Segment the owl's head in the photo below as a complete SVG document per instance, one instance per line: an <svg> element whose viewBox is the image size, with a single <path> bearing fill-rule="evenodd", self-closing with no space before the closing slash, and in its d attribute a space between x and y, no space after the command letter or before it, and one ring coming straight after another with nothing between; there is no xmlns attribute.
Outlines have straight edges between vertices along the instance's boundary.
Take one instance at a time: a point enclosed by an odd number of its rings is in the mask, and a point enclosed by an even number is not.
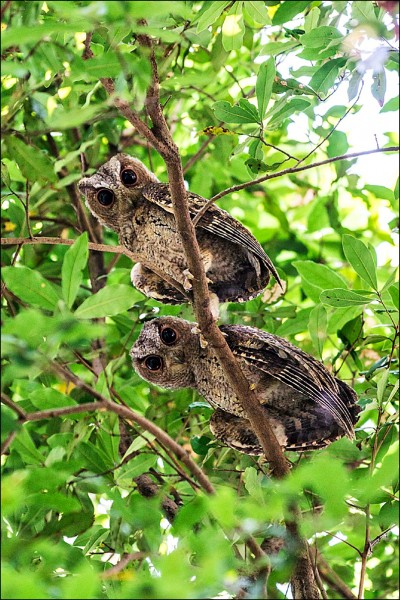
<svg viewBox="0 0 400 600"><path fill-rule="evenodd" d="M90 211L101 223L117 232L121 229L119 224L124 222L130 209L134 196L134 192L150 182L158 182L157 178L150 172L140 160L125 154L117 154L102 166L90 177L81 178L78 185L80 191L86 198L86 204Z"/></svg>
<svg viewBox="0 0 400 600"><path fill-rule="evenodd" d="M139 337L130 351L134 368L140 376L151 383L167 388L176 389L195 386L195 378L192 366L200 350L199 335L193 330L194 324L179 318L169 317L160 317L145 323Z"/></svg>

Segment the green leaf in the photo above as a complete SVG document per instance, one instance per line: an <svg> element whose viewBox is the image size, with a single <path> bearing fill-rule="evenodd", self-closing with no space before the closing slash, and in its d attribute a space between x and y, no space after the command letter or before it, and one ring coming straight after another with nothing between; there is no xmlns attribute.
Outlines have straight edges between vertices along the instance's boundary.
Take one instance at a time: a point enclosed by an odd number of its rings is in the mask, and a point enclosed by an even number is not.
<svg viewBox="0 0 400 600"><path fill-rule="evenodd" d="M128 480L132 481L136 477L146 472L151 468L154 467L157 460L157 457L153 454L145 454L143 453L131 459L127 465L123 465L117 472L117 484L120 486L123 480Z"/></svg>
<svg viewBox="0 0 400 600"><path fill-rule="evenodd" d="M60 130L70 129L71 128L76 127L91 120L96 115L104 111L102 103L94 106L81 107L65 110L61 107L55 110L46 120L46 122L50 128Z"/></svg>
<svg viewBox="0 0 400 600"><path fill-rule="evenodd" d="M308 325L311 308L308 308L297 311L295 318L289 318L281 325L279 327L275 333L282 337L302 332L306 330Z"/></svg>
<svg viewBox="0 0 400 600"><path fill-rule="evenodd" d="M397 97L392 98L385 103L383 107L380 111L380 113L390 112L391 111L398 112L399 108L399 96L395 96Z"/></svg>
<svg viewBox="0 0 400 600"><path fill-rule="evenodd" d="M23 460L28 464L44 464L45 457L38 451L29 433L25 427L18 432L17 436L13 442L13 446L14 450L18 452Z"/></svg>
<svg viewBox="0 0 400 600"><path fill-rule="evenodd" d="M228 6L229 2L213 1L215 2L211 2L207 9L203 12L198 21L196 30L198 34L199 33L205 30L217 20L227 6Z"/></svg>
<svg viewBox="0 0 400 600"><path fill-rule="evenodd" d="M8 289L23 301L36 306L49 310L54 310L59 300L58 296L51 284L38 272L23 266L17 267L4 267L2 270L4 280Z"/></svg>
<svg viewBox="0 0 400 600"><path fill-rule="evenodd" d="M290 21L294 17L305 9L311 2L310 0L304 1L300 1L286 0L280 4L272 20L272 25L281 25Z"/></svg>
<svg viewBox="0 0 400 600"><path fill-rule="evenodd" d="M258 123L260 119L256 108L246 99L241 99L238 105L232 106L228 101L219 101L215 103L212 108L215 113L216 118L227 123Z"/></svg>
<svg viewBox="0 0 400 600"><path fill-rule="evenodd" d="M340 69L346 62L346 58L336 58L328 61L319 68L314 74L309 82L309 86L318 93L327 94L330 89L334 84L337 78Z"/></svg>
<svg viewBox="0 0 400 600"><path fill-rule="evenodd" d="M245 487L249 494L251 496L256 499L256 501L263 505L265 504L265 500L259 477L257 471L254 467L247 467L245 470L244 477Z"/></svg>
<svg viewBox="0 0 400 600"><path fill-rule="evenodd" d="M375 262L372 254L369 248L360 240L350 235L345 234L342 239L343 249L347 260L359 276L377 292L377 279Z"/></svg>
<svg viewBox="0 0 400 600"><path fill-rule="evenodd" d="M272 57L261 65L257 76L256 87L256 92L258 111L261 119L264 118L271 95L275 74L276 73L274 60Z"/></svg>
<svg viewBox="0 0 400 600"><path fill-rule="evenodd" d="M191 445L192 448L195 453L199 455L204 456L208 453L209 449L209 446L212 441L208 436L193 436L190 441Z"/></svg>
<svg viewBox="0 0 400 600"><path fill-rule="evenodd" d="M382 185L375 185L365 184L364 189L370 192L376 196L376 198L384 199L389 201L389 202L393 203L394 199L394 191Z"/></svg>
<svg viewBox="0 0 400 600"><path fill-rule="evenodd" d="M293 114L297 112L301 112L306 109L310 107L310 101L305 99L298 98L291 100L282 107L278 112L274 113L268 122L268 129L275 129L280 126L285 119L289 117Z"/></svg>
<svg viewBox="0 0 400 600"><path fill-rule="evenodd" d="M253 0L249 0L243 3L243 8L254 22L263 25L271 25L271 20L268 13L268 10L263 1Z"/></svg>
<svg viewBox="0 0 400 600"><path fill-rule="evenodd" d="M347 348L353 347L358 340L362 337L363 329L363 323L364 323L362 314L358 314L354 319L351 319L345 323L341 329L337 333L338 337L340 338Z"/></svg>
<svg viewBox="0 0 400 600"><path fill-rule="evenodd" d="M347 136L344 132L336 130L332 134L329 138L327 150L327 154L329 158L337 156L344 155L348 151L349 147Z"/></svg>
<svg viewBox="0 0 400 600"><path fill-rule="evenodd" d="M315 6L308 12L309 13L305 16L304 25L304 29L306 33L307 33L317 28L321 12L319 8Z"/></svg>
<svg viewBox="0 0 400 600"><path fill-rule="evenodd" d="M29 394L29 399L37 410L44 410L52 408L60 408L68 406L72 406L76 404L75 400L69 396L63 394L55 389L51 388L42 388L34 391Z"/></svg>
<svg viewBox="0 0 400 600"><path fill-rule="evenodd" d="M75 317L89 319L116 315L129 309L137 302L143 299L143 295L129 285L121 284L112 284L102 289L95 294L89 297L79 306L75 312Z"/></svg>
<svg viewBox="0 0 400 600"><path fill-rule="evenodd" d="M312 261L294 261L293 265L301 276L303 289L312 300L317 303L319 302L320 294L322 290L337 288L347 288L348 284L347 281L334 271L327 266L316 263Z"/></svg>
<svg viewBox="0 0 400 600"><path fill-rule="evenodd" d="M327 337L327 315L326 310L323 305L319 304L311 311L309 319L308 328L310 333L311 339L320 359L322 359L322 355L324 342Z"/></svg>
<svg viewBox="0 0 400 600"><path fill-rule="evenodd" d="M373 74L373 82L371 86L371 92L373 96L378 102L379 106L383 107L386 90L386 74L384 70Z"/></svg>
<svg viewBox="0 0 400 600"><path fill-rule="evenodd" d="M310 48L319 48L328 46L329 43L332 42L339 44L343 38L343 35L334 27L326 26L322 26L299 37L303 46Z"/></svg>
<svg viewBox="0 0 400 600"><path fill-rule="evenodd" d="M239 50L242 46L244 33L245 31L244 22L242 12L242 6L240 2L235 2L225 19L222 28L222 44L225 50L228 52L232 50Z"/></svg>
<svg viewBox="0 0 400 600"><path fill-rule="evenodd" d="M346 307L351 306L368 304L376 298L370 296L366 296L364 292L359 292L343 289L330 289L321 292L320 299L324 304L335 307Z"/></svg>
<svg viewBox="0 0 400 600"><path fill-rule="evenodd" d="M25 44L30 44L35 43L49 36L54 36L60 33L69 33L74 34L78 31L83 31L86 24L90 29L91 23L85 20L82 14L82 21L79 23L71 21L67 23L58 23L54 20L50 20L44 24L35 24L35 26L12 26L2 33L1 38L1 47L5 49L15 45L18 46Z"/></svg>
<svg viewBox="0 0 400 600"><path fill-rule="evenodd" d="M348 92L348 100L350 101L354 99L357 95L363 78L363 75L357 71L354 71L349 81Z"/></svg>
<svg viewBox="0 0 400 600"><path fill-rule="evenodd" d="M362 23L366 23L377 22L375 14L374 7L373 3L367 0L359 0L359 1L351 3L351 15L353 19L357 20L359 24Z"/></svg>
<svg viewBox="0 0 400 600"><path fill-rule="evenodd" d="M8 137L6 142L9 151L18 165L25 178L29 181L34 181L37 179L41 181L49 181L53 183L57 181L57 179L52 162L41 150L26 143L14 136L15 137Z"/></svg>
<svg viewBox="0 0 400 600"><path fill-rule="evenodd" d="M393 285L388 288L388 291L391 297L393 303L396 308L399 309L399 284L397 281L397 283Z"/></svg>
<svg viewBox="0 0 400 600"><path fill-rule="evenodd" d="M71 308L78 292L83 276L83 269L85 268L88 258L88 236L87 232L84 232L67 251L64 257L62 268L62 290L64 299L68 307Z"/></svg>

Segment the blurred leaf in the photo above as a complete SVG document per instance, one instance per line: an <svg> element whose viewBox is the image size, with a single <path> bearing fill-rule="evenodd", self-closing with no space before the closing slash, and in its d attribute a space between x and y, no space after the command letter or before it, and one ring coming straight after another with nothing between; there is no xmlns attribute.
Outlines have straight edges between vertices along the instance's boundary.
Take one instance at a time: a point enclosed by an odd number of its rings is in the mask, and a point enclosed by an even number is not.
<svg viewBox="0 0 400 600"><path fill-rule="evenodd" d="M313 344L317 352L318 357L322 360L322 355L324 342L327 337L327 315L326 310L323 305L319 304L313 308L310 314L308 327Z"/></svg>
<svg viewBox="0 0 400 600"><path fill-rule="evenodd" d="M125 465L124 465L117 471L117 475L116 480L119 485L124 480L128 480L133 481L135 477L147 472L150 468L154 467L157 460L157 457L153 454L149 455L141 454L133 458Z"/></svg>
<svg viewBox="0 0 400 600"><path fill-rule="evenodd" d="M2 273L6 286L17 296L23 301L36 306L49 310L54 310L59 300L58 296L49 282L37 271L32 270L24 266L17 267L4 267Z"/></svg>
<svg viewBox="0 0 400 600"><path fill-rule="evenodd" d="M212 442L211 438L210 438L206 436L195 436L191 438L191 446L194 452L197 454L204 456L208 453L209 449L210 442Z"/></svg>
<svg viewBox="0 0 400 600"><path fill-rule="evenodd" d="M344 253L348 261L359 276L376 291L377 289L377 279L375 262L370 250L362 241L350 235L343 235L342 240Z"/></svg>
<svg viewBox="0 0 400 600"><path fill-rule="evenodd" d="M140 301L143 297L141 293L129 286L124 284L112 284L102 289L95 294L87 298L76 310L74 314L77 318L89 319L116 315L129 309L138 301Z"/></svg>
<svg viewBox="0 0 400 600"><path fill-rule="evenodd" d="M390 286L388 289L390 295L393 303L396 308L399 309L399 284L397 281L397 284Z"/></svg>
<svg viewBox="0 0 400 600"><path fill-rule="evenodd" d="M41 150L23 142L22 140L16 137L8 137L6 142L9 150L22 172L28 181L32 181L38 179L42 181L49 181L53 183L57 181L57 177L54 171L53 165L51 161Z"/></svg>
<svg viewBox="0 0 400 600"><path fill-rule="evenodd" d="M373 82L371 86L371 91L373 96L378 102L379 106L383 107L384 103L384 100L386 92L386 76L385 71L381 70L383 71L373 74Z"/></svg>
<svg viewBox="0 0 400 600"><path fill-rule="evenodd" d="M232 50L239 50L242 46L243 38L245 29L242 12L242 6L240 2L235 2L225 19L222 26L222 44L225 50L228 52Z"/></svg>
<svg viewBox="0 0 400 600"><path fill-rule="evenodd" d="M382 113L393 111L397 111L398 113L399 107L399 96L392 98L386 102L380 112L381 113Z"/></svg>
<svg viewBox="0 0 400 600"><path fill-rule="evenodd" d="M88 235L85 231L74 243L67 251L63 259L62 272L62 290L64 299L68 307L71 308L74 302L80 286L83 276L82 272L86 265L88 258Z"/></svg>
<svg viewBox="0 0 400 600"><path fill-rule="evenodd" d="M202 13L198 20L197 25L197 33L199 33L206 29L216 21L223 12L225 8L230 4L226 1L214 1L209 4L207 9Z"/></svg>
<svg viewBox="0 0 400 600"><path fill-rule="evenodd" d="M271 20L268 13L268 10L263 1L257 0L248 0L243 3L243 8L245 12L252 18L254 22L264 25L271 25Z"/></svg>
<svg viewBox="0 0 400 600"><path fill-rule="evenodd" d="M273 25L281 25L286 22L290 20L305 9L311 2L309 0L305 1L292 1L286 0L280 4L272 20Z"/></svg>

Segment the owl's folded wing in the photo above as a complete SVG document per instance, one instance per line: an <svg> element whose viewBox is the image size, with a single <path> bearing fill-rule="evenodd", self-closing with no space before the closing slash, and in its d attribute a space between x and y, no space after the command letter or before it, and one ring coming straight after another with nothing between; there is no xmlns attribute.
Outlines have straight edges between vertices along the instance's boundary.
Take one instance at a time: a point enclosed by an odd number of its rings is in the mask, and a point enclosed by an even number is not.
<svg viewBox="0 0 400 600"><path fill-rule="evenodd" d="M233 353L253 366L309 398L330 414L350 438L354 437L353 428L358 411L356 405L357 397L354 391L343 382L338 380L331 375L320 362L283 339L268 333L252 328L238 325L236 326L220 326L223 332L227 337L227 342Z"/></svg>
<svg viewBox="0 0 400 600"><path fill-rule="evenodd" d="M281 281L277 272L272 262L259 243L254 237L240 222L235 219L228 213L215 205L211 205L201 218L197 226L199 228L205 230L226 240L245 248L250 252L259 258L264 267L274 276L277 282L281 285ZM143 196L148 200L156 204L173 215L173 209L172 200L168 184L150 183L141 189ZM204 198L196 194L189 192L188 196L190 216L193 220L201 208L202 209L208 201Z"/></svg>

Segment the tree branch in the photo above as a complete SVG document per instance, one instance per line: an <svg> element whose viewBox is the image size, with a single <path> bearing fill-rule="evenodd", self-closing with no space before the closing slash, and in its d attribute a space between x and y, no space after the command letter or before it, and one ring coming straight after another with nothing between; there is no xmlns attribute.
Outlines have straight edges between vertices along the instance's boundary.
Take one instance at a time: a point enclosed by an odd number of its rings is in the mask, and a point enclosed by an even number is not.
<svg viewBox="0 0 400 600"><path fill-rule="evenodd" d="M205 338L217 355L226 376L246 414L269 462L276 477L281 478L289 473L288 463L256 395L249 385L215 321L211 312L208 284L193 224L190 217L187 195L184 184L183 169L178 149L173 140L162 111L160 101L158 71L151 39L142 33L138 38L139 43L151 53L149 57L152 69L152 81L146 97L146 107L152 122L151 129L145 124L127 102L116 97L114 82L108 78L101 79L102 84L123 116L129 120L136 128L162 156L166 165L175 218L189 270L193 276L193 309L200 328ZM288 522L287 526L298 546L298 558L292 582L292 586L300 598L320 598L309 558L307 544L299 535L297 523L300 516L299 511L293 506L293 521Z"/></svg>
<svg viewBox="0 0 400 600"><path fill-rule="evenodd" d="M17 246L28 245L46 244L51 245L66 245L71 246L76 241L60 238L39 237L31 238L1 238L0 242L1 246L19 245ZM125 247L120 245L116 246L105 245L100 243L88 242L88 249L99 252L108 252L126 256L136 263L140 257L136 256ZM188 293L180 284L157 269L156 267L152 266L152 271L161 277L166 282L180 291L180 293L190 300Z"/></svg>
<svg viewBox="0 0 400 600"><path fill-rule="evenodd" d="M257 178L257 179L230 187L220 192L208 201L210 204L229 194L266 181L286 175L318 167L335 162L377 153L388 152L397 152L400 150L400 146L390 146L392 147L370 149L370 150L350 153L336 157L329 158L321 161L299 167L291 167L284 170Z"/></svg>

